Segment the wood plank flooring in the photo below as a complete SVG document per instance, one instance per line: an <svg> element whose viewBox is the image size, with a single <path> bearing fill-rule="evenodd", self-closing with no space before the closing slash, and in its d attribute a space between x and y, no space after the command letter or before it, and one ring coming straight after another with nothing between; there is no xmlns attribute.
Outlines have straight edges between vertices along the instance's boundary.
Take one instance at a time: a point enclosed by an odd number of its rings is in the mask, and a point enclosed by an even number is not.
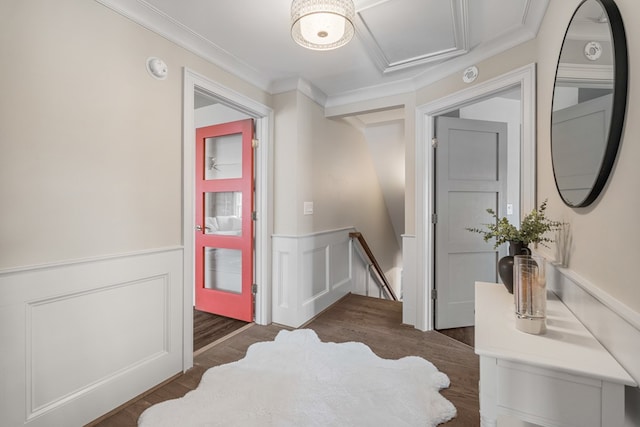
<svg viewBox="0 0 640 427"><path fill-rule="evenodd" d="M247 322L225 317L197 310L194 309L194 352L219 339L224 337L248 324Z"/></svg>
<svg viewBox="0 0 640 427"><path fill-rule="evenodd" d="M422 332L401 323L402 303L350 294L303 327L315 330L321 340L335 342L358 341L365 343L380 357L394 359L410 355L420 356L430 361L441 371L449 376L452 385L446 389L441 393L457 407L458 416L442 426L453 426L470 427L479 426L479 410L478 395L479 365L478 358L471 347L435 331ZM194 368L153 391L130 403L108 417L88 425L104 427L136 427L138 417L145 409L158 402L183 396L187 392L197 387L202 375L208 368L241 359L250 345L256 342L273 340L280 330L288 328L273 324L268 326L254 325L196 356L194 360Z"/></svg>
<svg viewBox="0 0 640 427"><path fill-rule="evenodd" d="M466 344L472 347L475 347L474 335L474 327L472 326L470 327L464 327L439 330L437 331L452 338L456 340Z"/></svg>

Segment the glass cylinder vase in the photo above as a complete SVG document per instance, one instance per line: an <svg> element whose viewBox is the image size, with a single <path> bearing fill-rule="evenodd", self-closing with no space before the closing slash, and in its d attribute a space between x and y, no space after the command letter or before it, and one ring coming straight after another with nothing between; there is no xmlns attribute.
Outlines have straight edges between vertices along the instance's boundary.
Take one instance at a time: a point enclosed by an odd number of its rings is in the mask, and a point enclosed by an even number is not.
<svg viewBox="0 0 640 427"><path fill-rule="evenodd" d="M538 255L516 255L514 258L514 290L516 318L516 328L521 331L532 334L543 334L546 330L546 304L547 300L546 291L545 262L544 258Z"/></svg>

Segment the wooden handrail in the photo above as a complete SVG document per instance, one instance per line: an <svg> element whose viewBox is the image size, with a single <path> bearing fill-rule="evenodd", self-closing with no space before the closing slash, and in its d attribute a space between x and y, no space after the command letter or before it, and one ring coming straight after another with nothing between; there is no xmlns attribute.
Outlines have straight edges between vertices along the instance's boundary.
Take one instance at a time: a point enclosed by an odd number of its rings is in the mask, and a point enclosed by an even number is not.
<svg viewBox="0 0 640 427"><path fill-rule="evenodd" d="M384 288L387 293L388 293L392 300L396 301L398 300L385 275L372 252L366 241L363 236L361 232L350 232L349 237L357 240L363 249L377 273L381 280Z"/></svg>

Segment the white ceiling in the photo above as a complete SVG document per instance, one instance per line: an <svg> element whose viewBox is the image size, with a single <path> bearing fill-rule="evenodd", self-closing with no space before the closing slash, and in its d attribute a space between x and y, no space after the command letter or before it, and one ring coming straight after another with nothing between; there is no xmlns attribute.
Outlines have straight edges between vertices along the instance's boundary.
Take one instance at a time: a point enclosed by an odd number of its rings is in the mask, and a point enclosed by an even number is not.
<svg viewBox="0 0 640 427"><path fill-rule="evenodd" d="M535 37L549 0L354 0L356 11L356 35L350 43L334 51L322 52L307 50L297 45L290 36L290 0L96 0L270 93L278 93L299 88L324 105L334 105L414 90Z"/></svg>

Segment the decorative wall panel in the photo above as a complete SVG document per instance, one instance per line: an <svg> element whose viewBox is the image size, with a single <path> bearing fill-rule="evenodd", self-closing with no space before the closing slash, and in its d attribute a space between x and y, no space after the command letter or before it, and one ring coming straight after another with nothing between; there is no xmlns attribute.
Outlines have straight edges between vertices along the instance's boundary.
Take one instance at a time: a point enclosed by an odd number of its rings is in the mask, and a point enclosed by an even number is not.
<svg viewBox="0 0 640 427"><path fill-rule="evenodd" d="M273 297L273 322L293 327L299 327L351 291L352 279L349 232L355 231L350 228L298 236L273 236L273 288L277 290Z"/></svg>
<svg viewBox="0 0 640 427"><path fill-rule="evenodd" d="M176 248L0 272L0 334L3 350L0 360L0 396L0 424L39 426L64 425L84 425L182 370L182 255L182 248Z"/></svg>

